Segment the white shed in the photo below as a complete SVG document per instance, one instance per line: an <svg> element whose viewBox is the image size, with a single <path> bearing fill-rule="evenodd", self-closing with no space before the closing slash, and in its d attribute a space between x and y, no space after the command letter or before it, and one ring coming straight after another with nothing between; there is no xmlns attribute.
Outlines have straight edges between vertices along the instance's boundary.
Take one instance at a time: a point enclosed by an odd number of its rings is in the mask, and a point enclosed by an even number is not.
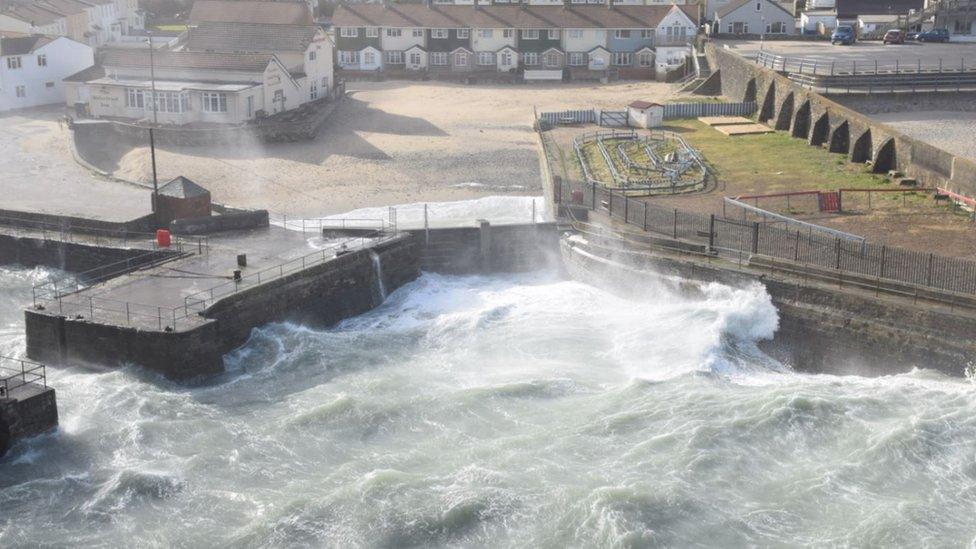
<svg viewBox="0 0 976 549"><path fill-rule="evenodd" d="M663 105L656 103L638 100L629 104L627 109L628 117L628 125L632 127L647 128L658 127L663 125Z"/></svg>

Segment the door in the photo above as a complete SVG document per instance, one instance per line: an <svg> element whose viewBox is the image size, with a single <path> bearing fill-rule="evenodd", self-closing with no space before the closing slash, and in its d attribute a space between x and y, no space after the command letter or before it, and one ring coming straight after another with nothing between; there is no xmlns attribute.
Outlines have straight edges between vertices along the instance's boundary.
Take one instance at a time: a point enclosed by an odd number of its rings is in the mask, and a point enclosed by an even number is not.
<svg viewBox="0 0 976 549"><path fill-rule="evenodd" d="M253 118L254 113L253 104L253 96L246 96L246 117L249 119Z"/></svg>

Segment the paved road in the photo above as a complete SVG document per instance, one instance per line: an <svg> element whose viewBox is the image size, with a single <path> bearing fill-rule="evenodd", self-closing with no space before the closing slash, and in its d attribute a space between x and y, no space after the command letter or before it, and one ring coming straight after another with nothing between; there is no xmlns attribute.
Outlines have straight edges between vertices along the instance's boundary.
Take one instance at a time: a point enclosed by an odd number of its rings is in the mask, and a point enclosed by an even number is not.
<svg viewBox="0 0 976 549"><path fill-rule="evenodd" d="M945 68L957 69L963 61L967 69L976 69L976 43L922 44L911 42L900 45L884 45L879 42L859 42L853 46L832 45L827 42L801 41L768 41L761 45L759 41L724 41L719 44L726 45L745 56L754 57L761 49L775 54L822 63L834 62L838 64L855 62L859 64L864 63L895 64L910 65L916 63L920 60L923 66L938 66L941 59Z"/></svg>
<svg viewBox="0 0 976 549"><path fill-rule="evenodd" d="M97 177L74 162L67 144L67 130L59 127L57 120L61 112L59 107L16 112L0 117L0 196L4 196L0 208L111 221L128 221L151 213L150 191Z"/></svg>

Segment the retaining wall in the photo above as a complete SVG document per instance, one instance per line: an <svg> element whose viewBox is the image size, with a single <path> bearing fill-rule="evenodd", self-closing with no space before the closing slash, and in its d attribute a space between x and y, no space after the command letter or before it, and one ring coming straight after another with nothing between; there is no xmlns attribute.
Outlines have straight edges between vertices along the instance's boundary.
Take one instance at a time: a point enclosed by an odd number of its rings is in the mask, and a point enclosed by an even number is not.
<svg viewBox="0 0 976 549"><path fill-rule="evenodd" d="M179 253L175 251L158 250L150 256L150 250L101 246L0 234L0 264L15 264L27 267L45 266L78 273L83 272L114 263L131 260L133 268L171 254L175 257Z"/></svg>
<svg viewBox="0 0 976 549"><path fill-rule="evenodd" d="M267 210L256 210L254 211L228 211L222 214L204 217L177 219L171 222L169 228L172 233L178 235L206 235L221 231L246 230L269 226L269 214Z"/></svg>
<svg viewBox="0 0 976 549"><path fill-rule="evenodd" d="M4 455L10 444L18 439L32 436L46 432L56 427L58 423L55 389L34 384L29 384L16 389L10 398L0 397L0 458Z"/></svg>
<svg viewBox="0 0 976 549"><path fill-rule="evenodd" d="M705 49L714 68L721 71L722 94L735 101L757 101L759 122L765 122L779 130L789 131L794 137L804 139L812 145L825 147L832 151L846 154L852 162L871 161L875 171L880 172L897 169L931 187L944 187L967 196L976 196L976 163L907 136L890 127L812 91L801 88L785 77L771 70L761 67L737 54L709 43Z"/></svg>
<svg viewBox="0 0 976 549"><path fill-rule="evenodd" d="M451 274L462 274L508 272L525 272L558 264L557 249L558 236L556 223L497 225L483 224L477 227L443 228L410 231L415 237L418 243L420 258L420 268L424 271Z"/></svg>

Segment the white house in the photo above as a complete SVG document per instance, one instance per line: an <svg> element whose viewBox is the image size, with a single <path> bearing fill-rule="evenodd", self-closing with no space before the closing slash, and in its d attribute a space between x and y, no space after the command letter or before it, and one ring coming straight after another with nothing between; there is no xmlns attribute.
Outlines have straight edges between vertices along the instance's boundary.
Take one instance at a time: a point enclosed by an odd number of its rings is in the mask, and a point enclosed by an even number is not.
<svg viewBox="0 0 976 549"><path fill-rule="evenodd" d="M831 9L825 9L821 10L810 10L802 12L800 17L801 27L808 32L821 32L828 33L837 26L837 18L835 10Z"/></svg>
<svg viewBox="0 0 976 549"><path fill-rule="evenodd" d="M90 46L62 37L53 38L37 35L0 38L0 111L64 102L63 78L94 65L94 52Z"/></svg>

